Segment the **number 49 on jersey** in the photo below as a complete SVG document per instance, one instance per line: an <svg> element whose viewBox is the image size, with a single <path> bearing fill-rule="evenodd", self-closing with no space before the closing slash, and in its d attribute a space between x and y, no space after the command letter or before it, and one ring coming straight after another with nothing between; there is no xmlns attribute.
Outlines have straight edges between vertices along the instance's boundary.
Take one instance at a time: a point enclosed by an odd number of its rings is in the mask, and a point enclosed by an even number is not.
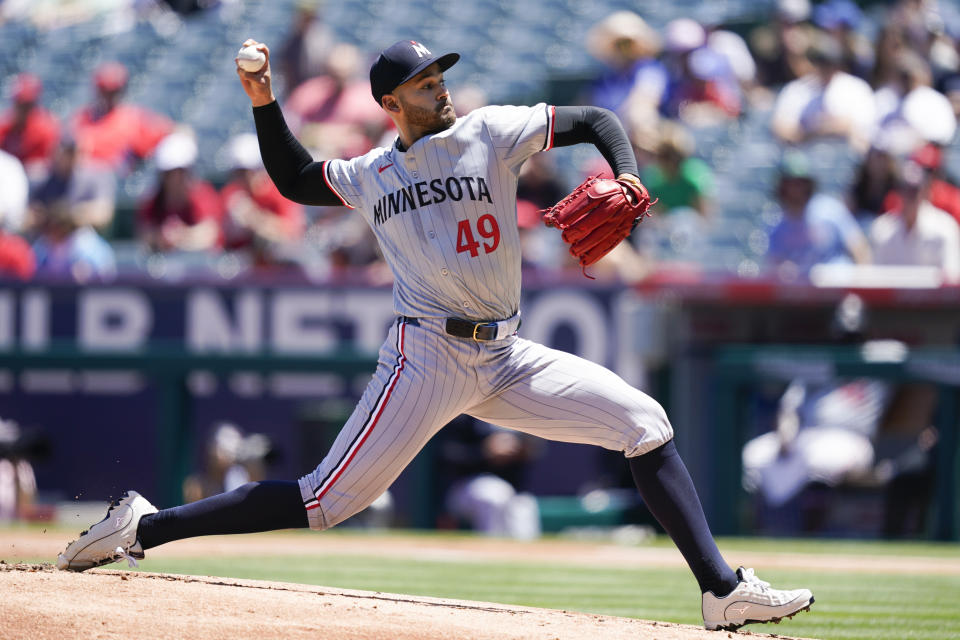
<svg viewBox="0 0 960 640"><path fill-rule="evenodd" d="M500 230L496 220L491 214L485 214L476 219L476 233L484 240L483 245L484 251L488 254L496 250L500 241ZM456 248L458 253L469 252L472 257L478 257L480 244L475 236L469 219L458 221L457 242Z"/></svg>

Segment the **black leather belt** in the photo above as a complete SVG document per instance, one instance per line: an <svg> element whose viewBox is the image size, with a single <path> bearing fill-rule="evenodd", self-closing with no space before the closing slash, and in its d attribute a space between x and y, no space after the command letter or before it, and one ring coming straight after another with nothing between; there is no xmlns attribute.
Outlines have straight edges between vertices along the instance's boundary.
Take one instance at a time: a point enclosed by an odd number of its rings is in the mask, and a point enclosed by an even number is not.
<svg viewBox="0 0 960 640"><path fill-rule="evenodd" d="M495 340L497 337L499 326L497 322L490 322L480 323L457 318L446 318L445 329L448 334L456 337L473 339L479 341L486 341Z"/></svg>
<svg viewBox="0 0 960 640"><path fill-rule="evenodd" d="M497 322L474 322L460 318L447 318L445 329L449 335L459 338L468 338L482 342L493 340L500 340L514 334L520 326L520 318L519 314L511 318Z"/></svg>
<svg viewBox="0 0 960 640"><path fill-rule="evenodd" d="M506 320L490 322L475 322L459 318L445 318L445 332L451 336L479 341L491 341L505 338L516 333L521 323L519 314ZM419 318L403 316L404 321L414 326L420 326Z"/></svg>

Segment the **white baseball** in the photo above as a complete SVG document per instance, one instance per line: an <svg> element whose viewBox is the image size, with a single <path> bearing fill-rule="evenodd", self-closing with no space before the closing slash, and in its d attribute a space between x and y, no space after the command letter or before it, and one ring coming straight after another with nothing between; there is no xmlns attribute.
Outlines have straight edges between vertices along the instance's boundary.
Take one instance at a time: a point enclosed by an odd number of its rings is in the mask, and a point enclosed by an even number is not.
<svg viewBox="0 0 960 640"><path fill-rule="evenodd" d="M237 62L239 67L243 70L249 72L256 72L260 70L266 62L266 58L264 53L256 48L256 46L252 45L240 49L237 55Z"/></svg>

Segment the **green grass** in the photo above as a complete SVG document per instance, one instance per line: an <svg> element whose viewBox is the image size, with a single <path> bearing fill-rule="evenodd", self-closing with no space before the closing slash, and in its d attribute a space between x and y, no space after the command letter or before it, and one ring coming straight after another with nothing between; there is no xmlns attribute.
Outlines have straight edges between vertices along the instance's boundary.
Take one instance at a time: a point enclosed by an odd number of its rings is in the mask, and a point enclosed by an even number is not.
<svg viewBox="0 0 960 640"><path fill-rule="evenodd" d="M701 625L698 590L688 571L677 569L632 569L567 567L541 563L513 563L410 560L347 555L298 557L166 558L159 553L143 567L152 571L275 580L346 588L525 605ZM812 610L777 626L747 626L754 631L835 640L960 639L960 576L923 576L804 571L760 568L761 577L781 586L806 586L813 590L817 600ZM804 553L941 556L952 559L960 556L956 545L922 545L875 543L821 542L805 540L796 551ZM784 541L726 540L721 543L725 550L740 548L754 550L796 550Z"/></svg>

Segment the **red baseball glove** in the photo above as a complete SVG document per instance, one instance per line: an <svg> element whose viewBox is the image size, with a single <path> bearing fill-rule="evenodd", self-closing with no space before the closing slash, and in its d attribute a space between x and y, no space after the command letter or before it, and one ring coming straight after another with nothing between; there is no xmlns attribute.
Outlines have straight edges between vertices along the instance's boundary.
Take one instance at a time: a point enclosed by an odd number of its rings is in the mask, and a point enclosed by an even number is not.
<svg viewBox="0 0 960 640"><path fill-rule="evenodd" d="M649 209L652 204L647 189L633 175L628 178L622 177L615 179L588 177L574 191L544 213L543 219L546 226L561 228L561 238L570 245L569 250L583 268L592 265L616 247L645 216L651 215Z"/></svg>

